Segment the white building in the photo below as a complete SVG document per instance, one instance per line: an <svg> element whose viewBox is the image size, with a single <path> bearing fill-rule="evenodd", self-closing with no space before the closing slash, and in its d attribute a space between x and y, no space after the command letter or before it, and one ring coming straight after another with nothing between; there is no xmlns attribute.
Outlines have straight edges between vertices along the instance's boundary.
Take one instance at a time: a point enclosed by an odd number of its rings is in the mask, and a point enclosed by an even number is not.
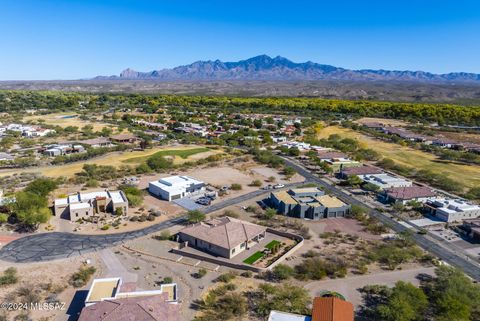
<svg viewBox="0 0 480 321"><path fill-rule="evenodd" d="M311 148L310 144L302 142L294 141L289 141L291 142L286 142L281 145L288 148L298 148L300 151L305 150L310 150Z"/></svg>
<svg viewBox="0 0 480 321"><path fill-rule="evenodd" d="M301 315L291 313L272 310L269 315L268 321L310 321L313 319L309 316Z"/></svg>
<svg viewBox="0 0 480 321"><path fill-rule="evenodd" d="M0 161L9 161L14 160L14 156L13 156L10 154L4 152L0 152Z"/></svg>
<svg viewBox="0 0 480 321"><path fill-rule="evenodd" d="M285 136L273 136L272 139L274 143L282 143L287 141L287 137Z"/></svg>
<svg viewBox="0 0 480 321"><path fill-rule="evenodd" d="M472 219L480 217L480 206L478 205L472 204L460 199L450 199L440 198L426 201L425 207L430 210L430 213L434 215L438 218L446 222L459 222L466 219Z"/></svg>
<svg viewBox="0 0 480 321"><path fill-rule="evenodd" d="M43 154L47 156L53 157L70 154L75 153L81 153L85 152L85 148L81 145L77 144L78 145L66 144L56 144L52 145L48 145L46 150L44 150Z"/></svg>
<svg viewBox="0 0 480 321"><path fill-rule="evenodd" d="M407 187L412 186L412 182L399 177L393 176L386 173L377 174L359 175L359 176L364 182L373 184L377 186L381 189L385 189L395 187Z"/></svg>
<svg viewBox="0 0 480 321"><path fill-rule="evenodd" d="M115 215L117 208L120 208L123 215L128 215L128 201L123 191L112 191L104 190L106 191L83 192L79 192L64 198L55 199L53 209L56 216L74 221L96 216L97 214L109 212Z"/></svg>
<svg viewBox="0 0 480 321"><path fill-rule="evenodd" d="M10 131L21 132L22 136L29 137L42 137L47 135L51 133L55 133L55 130L51 129L48 129L37 126L33 126L13 123L3 126L0 129L1 132Z"/></svg>
<svg viewBox="0 0 480 321"><path fill-rule="evenodd" d="M157 181L153 181L149 183L149 192L154 195L162 199L170 201L182 198L191 194L205 189L205 183L188 176L173 176L169 177L163 178Z"/></svg>
<svg viewBox="0 0 480 321"><path fill-rule="evenodd" d="M136 291L132 291L132 286L124 286L123 280L119 277L115 277L111 278L104 278L94 279L85 299L85 306L88 307L100 302L108 300L131 298L145 297L167 293L166 301L177 305L178 292L177 294L177 284L175 283L161 284L159 290Z"/></svg>

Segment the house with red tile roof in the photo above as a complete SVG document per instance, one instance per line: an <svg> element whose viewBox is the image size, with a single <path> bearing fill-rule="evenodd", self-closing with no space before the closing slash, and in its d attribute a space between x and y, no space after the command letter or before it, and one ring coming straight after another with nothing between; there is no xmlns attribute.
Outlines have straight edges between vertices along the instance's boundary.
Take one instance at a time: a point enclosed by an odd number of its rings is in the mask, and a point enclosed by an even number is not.
<svg viewBox="0 0 480 321"><path fill-rule="evenodd" d="M312 315L310 316L300 315L284 312L272 310L267 321L354 321L354 309L353 304L340 298L334 296L330 297L315 297L312 306Z"/></svg>
<svg viewBox="0 0 480 321"><path fill-rule="evenodd" d="M337 297L331 296L333 297L318 297L314 298L312 310L312 321L354 321L354 311L353 304L347 301L345 301Z"/></svg>
<svg viewBox="0 0 480 321"><path fill-rule="evenodd" d="M387 189L385 189L381 196L382 196L385 202L389 202L405 204L411 201L418 201L423 203L432 198L436 196L436 194L431 188L424 186L412 185L414 186L398 187L394 187Z"/></svg>

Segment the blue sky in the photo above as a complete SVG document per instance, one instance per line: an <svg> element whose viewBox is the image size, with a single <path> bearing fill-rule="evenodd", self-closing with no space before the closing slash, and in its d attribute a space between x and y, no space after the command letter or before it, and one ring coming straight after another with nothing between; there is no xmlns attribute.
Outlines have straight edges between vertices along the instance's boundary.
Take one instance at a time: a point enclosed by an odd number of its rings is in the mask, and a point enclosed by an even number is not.
<svg viewBox="0 0 480 321"><path fill-rule="evenodd" d="M441 73L455 71L480 72L480 1L405 0L401 1L376 0L294 1L247 0L241 1L133 0L0 0L0 80L36 79L75 79L116 74L128 67L143 71L172 67L198 60L219 59L226 61L235 61L261 54L280 55L297 62L308 60L352 69L371 69L422 70Z"/></svg>

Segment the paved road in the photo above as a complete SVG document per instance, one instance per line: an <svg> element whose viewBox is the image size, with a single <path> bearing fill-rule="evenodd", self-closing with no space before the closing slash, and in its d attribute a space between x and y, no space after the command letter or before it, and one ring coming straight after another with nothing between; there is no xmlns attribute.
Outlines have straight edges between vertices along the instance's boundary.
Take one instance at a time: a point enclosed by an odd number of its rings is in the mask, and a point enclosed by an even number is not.
<svg viewBox="0 0 480 321"><path fill-rule="evenodd" d="M139 230L120 233L99 235L89 235L69 233L54 232L37 234L31 235L17 239L4 246L0 251L0 260L21 263L47 261L75 256L87 253L93 251L99 251L106 248L118 245L130 240L151 234L186 222L186 216L182 216L147 227ZM240 196L220 202L204 208L203 212L207 214L245 201L268 193L270 191L262 190L258 190ZM286 188L300 184L300 183L286 185Z"/></svg>
<svg viewBox="0 0 480 321"><path fill-rule="evenodd" d="M429 234L427 235L414 234L413 238L419 246L432 253L444 261L453 266L460 268L468 275L475 280L480 281L480 265L465 254L459 251L457 247L449 243L444 240ZM398 233L409 229L401 224L395 219L380 212L373 208L369 205L349 195L339 188L326 182L313 174L295 161L284 156L285 163L293 168L308 181L314 182L326 189L325 190L350 204L356 204L367 208L371 216L374 217L384 224L390 227Z"/></svg>

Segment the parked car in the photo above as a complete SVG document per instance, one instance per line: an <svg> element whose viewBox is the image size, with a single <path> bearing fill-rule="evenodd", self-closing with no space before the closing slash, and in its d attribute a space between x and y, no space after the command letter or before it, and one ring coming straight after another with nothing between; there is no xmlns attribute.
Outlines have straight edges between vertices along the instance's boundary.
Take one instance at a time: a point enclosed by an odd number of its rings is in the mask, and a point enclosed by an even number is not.
<svg viewBox="0 0 480 321"><path fill-rule="evenodd" d="M197 205L198 204L203 205L210 205L212 200L208 197L202 197L196 200Z"/></svg>
<svg viewBox="0 0 480 321"><path fill-rule="evenodd" d="M283 184L277 184L273 186L274 189L278 189L283 188L286 186Z"/></svg>

